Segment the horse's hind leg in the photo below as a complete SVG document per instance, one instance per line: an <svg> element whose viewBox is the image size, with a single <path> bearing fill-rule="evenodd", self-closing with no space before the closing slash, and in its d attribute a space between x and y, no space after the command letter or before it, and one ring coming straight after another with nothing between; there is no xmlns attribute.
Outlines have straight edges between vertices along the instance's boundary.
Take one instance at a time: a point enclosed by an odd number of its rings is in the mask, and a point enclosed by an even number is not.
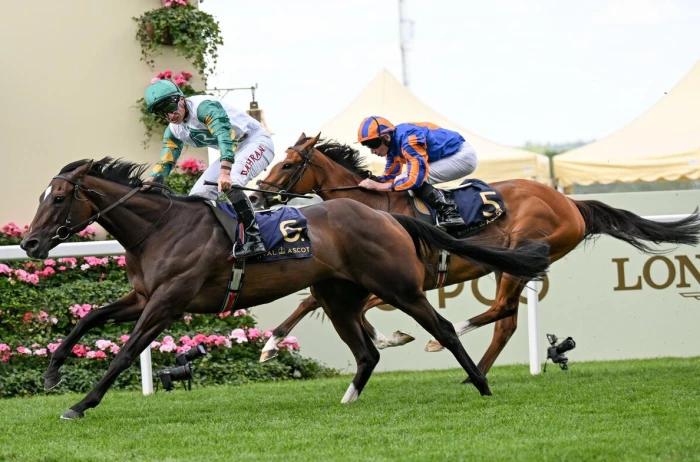
<svg viewBox="0 0 700 462"><path fill-rule="evenodd" d="M272 335L268 340L262 350L260 355L259 362L264 362L276 357L279 352L277 344L284 339L295 326L309 313L321 306L315 297L312 295L302 300L300 304L291 315L272 331Z"/></svg>
<svg viewBox="0 0 700 462"><path fill-rule="evenodd" d="M330 280L315 284L312 288L312 292L321 303L339 335L352 351L357 364L356 373L340 403L347 404L357 400L373 371L379 361L379 352L374 346L369 336L363 327L360 320L362 313L363 303L367 296L367 291L360 287L347 281L339 280Z"/></svg>
<svg viewBox="0 0 700 462"><path fill-rule="evenodd" d="M138 301L138 297L134 290L116 301L90 312L78 322L54 352L51 357L47 370L44 374L44 387L47 391L52 389L60 383L60 374L59 370L71 352L73 347L88 330L101 326L109 322L120 323L134 321L138 319L143 310L142 306Z"/></svg>
<svg viewBox="0 0 700 462"><path fill-rule="evenodd" d="M400 346L411 342L416 339L410 335L398 330L393 333L391 337L387 337L381 332L375 329L373 325L366 319L365 314L371 308L381 305L385 305L384 301L375 295L370 295L363 308L362 321L363 326L377 348L381 350L386 348Z"/></svg>

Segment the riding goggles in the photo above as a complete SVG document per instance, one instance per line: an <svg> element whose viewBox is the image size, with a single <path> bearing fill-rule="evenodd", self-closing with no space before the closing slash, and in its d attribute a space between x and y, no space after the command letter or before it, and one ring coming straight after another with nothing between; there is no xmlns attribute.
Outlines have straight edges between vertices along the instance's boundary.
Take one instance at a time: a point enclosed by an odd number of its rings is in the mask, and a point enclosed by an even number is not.
<svg viewBox="0 0 700 462"><path fill-rule="evenodd" d="M375 149L379 148L382 144L383 140L380 138L376 138L372 139L366 140L361 143L362 145L369 148L370 149Z"/></svg>
<svg viewBox="0 0 700 462"><path fill-rule="evenodd" d="M176 112L178 108L179 101L182 96L176 95L172 95L158 102L153 108L153 113L160 115L165 115Z"/></svg>

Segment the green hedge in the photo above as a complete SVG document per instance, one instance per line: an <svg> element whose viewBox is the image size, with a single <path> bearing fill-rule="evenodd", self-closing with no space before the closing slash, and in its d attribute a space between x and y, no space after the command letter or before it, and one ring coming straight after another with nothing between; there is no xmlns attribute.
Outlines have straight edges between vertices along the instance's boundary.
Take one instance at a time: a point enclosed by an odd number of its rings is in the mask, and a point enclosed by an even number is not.
<svg viewBox="0 0 700 462"><path fill-rule="evenodd" d="M130 290L124 267L124 256L112 257L87 257L52 259L33 261L0 262L0 398L43 393L42 373L47 367L50 354L86 312L115 300ZM337 372L300 355L295 337L288 337L281 345L281 352L278 358L263 364L256 362L270 332L261 332L255 327L256 321L246 309L215 315L187 315L160 336L152 346L154 371L173 365L177 354L202 342L209 354L194 361L194 383L201 385L212 384L237 384L253 381L301 379L333 375ZM88 333L78 344L62 369L63 380L56 390L85 392L90 389L106 370L109 361L124 343L133 324L107 325ZM177 192L188 191L202 172L192 168L193 161L189 160L184 173L172 173L166 182ZM140 388L140 369L137 364L122 373L114 386L120 388ZM0 245L17 244L26 230L10 222L0 230ZM94 238L94 230L88 230L75 240L90 240Z"/></svg>

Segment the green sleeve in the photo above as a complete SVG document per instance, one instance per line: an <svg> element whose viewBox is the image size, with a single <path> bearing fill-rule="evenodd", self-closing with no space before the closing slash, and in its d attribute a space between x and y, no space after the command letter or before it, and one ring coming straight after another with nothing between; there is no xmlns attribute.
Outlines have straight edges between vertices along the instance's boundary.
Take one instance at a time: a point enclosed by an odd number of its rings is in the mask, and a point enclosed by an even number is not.
<svg viewBox="0 0 700 462"><path fill-rule="evenodd" d="M206 100L201 103L197 109L197 118L206 125L210 133L216 138L220 153L220 160L224 160L234 162L234 151L236 147L235 137L232 137L232 129L230 121L226 112L222 106L218 101Z"/></svg>
<svg viewBox="0 0 700 462"><path fill-rule="evenodd" d="M154 166L149 176L163 178L168 176L175 165L181 153L183 144L182 141L174 136L169 127L164 132L160 157L160 161Z"/></svg>

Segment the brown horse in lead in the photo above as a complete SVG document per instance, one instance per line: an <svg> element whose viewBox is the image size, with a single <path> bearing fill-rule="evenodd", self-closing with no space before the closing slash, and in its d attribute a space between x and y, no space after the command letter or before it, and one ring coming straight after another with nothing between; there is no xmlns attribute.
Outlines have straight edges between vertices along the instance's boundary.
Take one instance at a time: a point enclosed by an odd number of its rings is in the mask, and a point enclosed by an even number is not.
<svg viewBox="0 0 700 462"><path fill-rule="evenodd" d="M83 160L66 165L52 180L43 195L28 234L20 245L31 258L46 258L50 249L96 220L126 248L127 276L134 289L119 300L93 311L80 320L54 353L44 377L46 389L52 389L60 380L60 369L74 346L89 329L111 322L136 322L127 342L110 364L106 374L86 396L62 415L65 419L81 418L87 409L97 406L117 377L161 332L186 313L216 313L222 304L232 267L227 259L231 243L202 198L174 196L164 189L141 192L141 176L146 166L104 158L98 162ZM357 363L357 372L342 401L348 403L357 399L379 360L379 354L361 325L362 308L370 292L377 294L412 317L450 350L481 394L491 394L487 382L461 345L450 323L439 315L426 299L422 288L427 276L422 249L431 245L473 259L473 265L512 271L526 278L541 274L548 266L546 245L535 243L518 250L479 247L465 240L457 240L439 230L406 217L393 217L352 200L340 199L304 209L313 256L309 258L268 262L249 261L237 306L241 308L263 304L310 286L342 339L352 351Z"/></svg>
<svg viewBox="0 0 700 462"><path fill-rule="evenodd" d="M606 234L626 242L644 252L653 253L654 249L645 242L696 245L700 231L700 218L696 212L679 221L662 223L644 219L631 212L611 207L598 201L578 201L571 199L549 187L533 181L518 179L493 183L491 186L501 194L506 205L507 213L475 236L487 244L514 247L527 240L538 239L549 244L551 262L558 260L571 251L585 239L600 234ZM252 195L251 200L266 203L275 196L274 192L316 193L323 199L352 198L376 209L415 217L415 211L406 192L380 192L357 188L358 183L371 174L366 168L357 151L348 146L332 142L313 147L312 140L302 134L296 146L287 150L285 159L274 165L266 178L258 182L261 188L272 192ZM516 329L519 298L527 281L506 272L496 272L497 290L495 300L487 311L455 325L458 336L495 321L494 333L490 345L478 364L482 373L488 371ZM263 350L261 362L277 354L276 341L281 340L308 313L319 307L319 303L311 296L304 300L293 314L273 331L273 336ZM473 279L488 274L483 269L462 258L453 258L449 265L446 285ZM397 331L391 339L377 333L372 336L379 347L402 345L414 339ZM426 347L426 351L439 351L442 347L438 341L431 340ZM374 298L366 305L365 310L383 302ZM363 316L363 323L370 334L376 332ZM425 289L437 288L434 280L425 285ZM434 253L432 266L436 266L436 257Z"/></svg>

